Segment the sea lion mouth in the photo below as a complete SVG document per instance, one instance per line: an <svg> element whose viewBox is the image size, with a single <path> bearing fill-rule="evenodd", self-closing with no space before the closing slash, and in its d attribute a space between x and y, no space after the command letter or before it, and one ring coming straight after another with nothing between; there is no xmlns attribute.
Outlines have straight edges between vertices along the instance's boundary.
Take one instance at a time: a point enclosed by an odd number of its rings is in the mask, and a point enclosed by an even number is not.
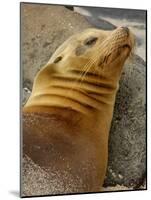
<svg viewBox="0 0 151 200"><path fill-rule="evenodd" d="M99 66L106 64L109 64L113 62L118 59L118 58L121 54L124 49L128 49L128 53L130 53L132 49L131 45L129 44L125 44L118 47L118 48L108 54L104 56L104 58L103 60L101 56L100 61L98 65Z"/></svg>
<svg viewBox="0 0 151 200"><path fill-rule="evenodd" d="M126 44L122 45L122 48L128 48L130 51L132 49L130 45L129 44Z"/></svg>

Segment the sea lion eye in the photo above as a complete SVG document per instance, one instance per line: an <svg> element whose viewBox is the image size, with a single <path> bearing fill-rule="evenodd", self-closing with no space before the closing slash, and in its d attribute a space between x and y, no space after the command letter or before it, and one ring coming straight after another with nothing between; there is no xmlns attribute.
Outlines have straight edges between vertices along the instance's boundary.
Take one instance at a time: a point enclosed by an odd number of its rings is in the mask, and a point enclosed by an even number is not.
<svg viewBox="0 0 151 200"><path fill-rule="evenodd" d="M62 61L62 57L60 56L58 57L54 60L54 63L58 63L61 59Z"/></svg>
<svg viewBox="0 0 151 200"><path fill-rule="evenodd" d="M95 44L98 38L96 37L92 37L92 36L88 38L84 41L84 45L91 46Z"/></svg>

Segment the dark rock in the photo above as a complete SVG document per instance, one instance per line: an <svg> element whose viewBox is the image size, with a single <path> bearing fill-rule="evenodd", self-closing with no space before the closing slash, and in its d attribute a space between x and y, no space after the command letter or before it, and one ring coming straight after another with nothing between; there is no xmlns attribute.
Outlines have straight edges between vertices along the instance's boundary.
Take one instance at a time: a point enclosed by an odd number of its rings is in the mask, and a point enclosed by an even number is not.
<svg viewBox="0 0 151 200"><path fill-rule="evenodd" d="M124 69L120 83L120 87L117 95L114 113L110 134L109 145L109 160L106 180L105 181L104 186L112 186L117 184L121 184L129 187L138 188L143 182L145 178L146 170L146 123L145 125L146 117L146 106L145 108L146 100L146 84L145 80L146 68L145 62L138 56L134 56L133 61L125 65Z"/></svg>
<svg viewBox="0 0 151 200"><path fill-rule="evenodd" d="M27 89L32 90L32 82L34 81L30 82L32 81L26 78L23 82L23 88L29 88Z"/></svg>
<svg viewBox="0 0 151 200"><path fill-rule="evenodd" d="M115 8L111 8L95 7L90 7L84 6L86 7L80 7L87 11L91 15L95 17L98 17L98 15L105 17L109 17L110 15L110 18L119 19L127 19L131 21L141 22L145 23L146 21L146 10L127 9Z"/></svg>
<svg viewBox="0 0 151 200"><path fill-rule="evenodd" d="M100 19L96 17L89 16L85 16L88 21L89 22L94 26L97 28L105 30L112 30L116 28L116 26L107 21L103 19Z"/></svg>
<svg viewBox="0 0 151 200"><path fill-rule="evenodd" d="M65 8L70 9L68 10L74 11L74 7L72 6L65 6Z"/></svg>

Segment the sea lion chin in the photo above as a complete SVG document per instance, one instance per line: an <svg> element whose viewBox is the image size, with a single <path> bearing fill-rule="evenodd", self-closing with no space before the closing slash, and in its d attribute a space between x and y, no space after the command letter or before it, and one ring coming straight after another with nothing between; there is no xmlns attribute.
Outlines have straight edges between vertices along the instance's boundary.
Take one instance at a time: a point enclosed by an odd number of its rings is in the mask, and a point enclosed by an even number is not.
<svg viewBox="0 0 151 200"><path fill-rule="evenodd" d="M108 139L115 101L116 94L118 89L119 81L124 63L131 53L134 45L134 36L127 27L120 27L112 31L107 31L96 29L88 29L81 33L72 36L57 49L48 62L37 74L35 78L31 95L23 109L23 153L28 155L34 162L44 168L49 174L52 180L57 181L60 185L60 189L52 187L50 194L59 193L66 193L95 192L100 191L105 177L108 155Z"/></svg>

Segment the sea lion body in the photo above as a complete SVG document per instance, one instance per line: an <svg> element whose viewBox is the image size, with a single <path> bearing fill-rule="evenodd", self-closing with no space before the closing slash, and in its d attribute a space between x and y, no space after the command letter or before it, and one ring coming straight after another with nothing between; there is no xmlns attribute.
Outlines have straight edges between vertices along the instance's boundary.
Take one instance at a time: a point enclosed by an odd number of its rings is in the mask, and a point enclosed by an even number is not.
<svg viewBox="0 0 151 200"><path fill-rule="evenodd" d="M24 148L23 152L29 156L32 160L46 170L49 174L52 180L58 183L58 187L53 187L49 194L84 192L95 192L100 191L105 177L108 157L108 140L110 127L113 114L115 99L118 88L120 76L122 71L123 65L130 53L134 44L134 39L128 28L124 27L120 27L113 31L105 31L94 29L89 29L79 34L74 35L58 48L49 61L38 73L34 81L32 93L29 99L23 109L23 142Z"/></svg>

